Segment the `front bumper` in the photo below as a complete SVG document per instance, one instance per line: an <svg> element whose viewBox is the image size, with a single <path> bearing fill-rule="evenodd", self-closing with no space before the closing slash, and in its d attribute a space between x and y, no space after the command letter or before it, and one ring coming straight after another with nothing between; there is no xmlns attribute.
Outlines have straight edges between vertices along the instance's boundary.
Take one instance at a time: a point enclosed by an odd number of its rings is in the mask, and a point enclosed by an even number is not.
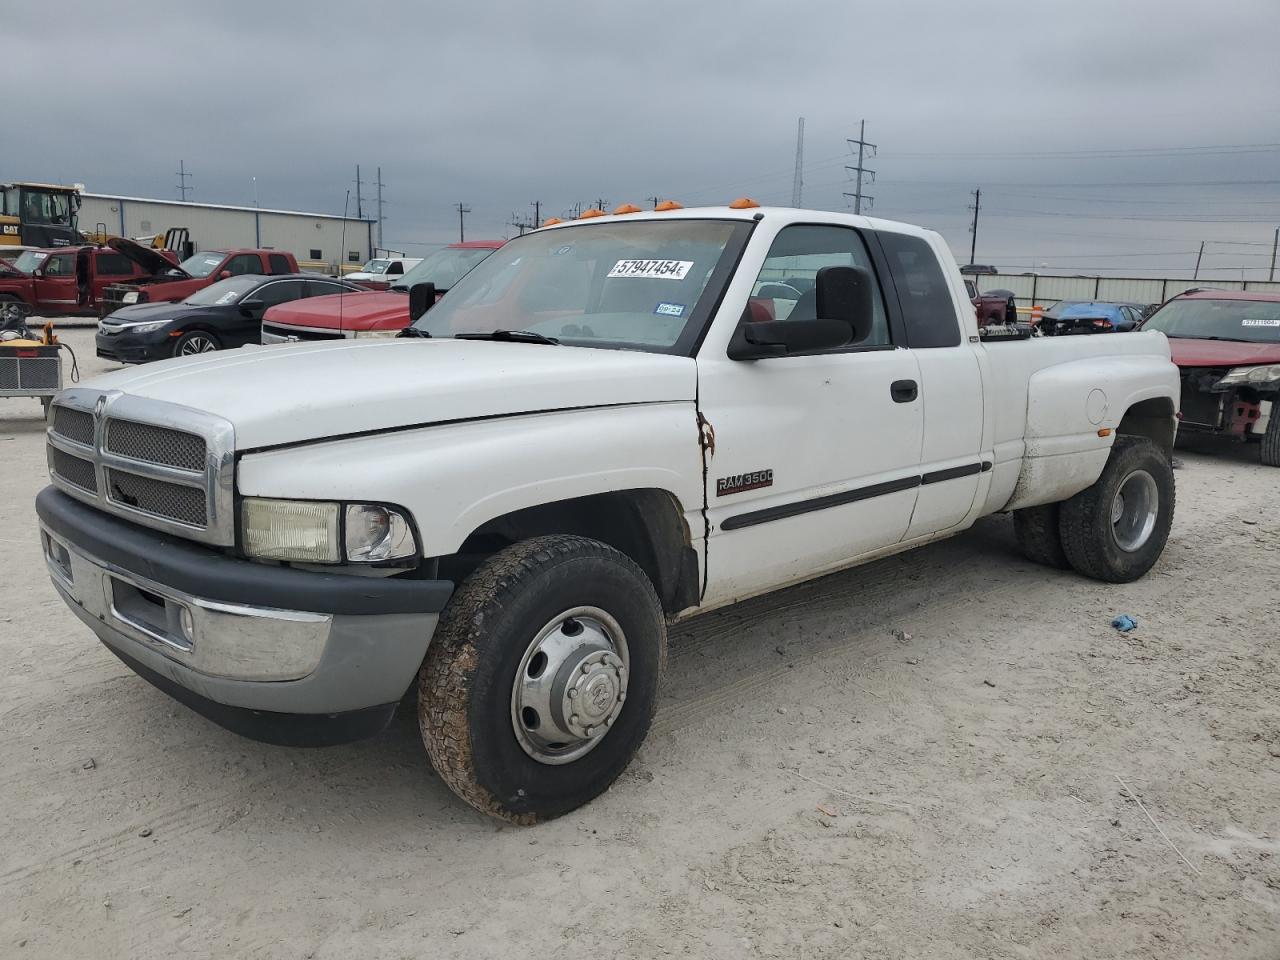
<svg viewBox="0 0 1280 960"><path fill-rule="evenodd" d="M107 335L100 332L96 334L96 353L98 357L122 363L143 363L172 357L172 341L164 330L148 334L132 334L125 332Z"/></svg>
<svg viewBox="0 0 1280 960"><path fill-rule="evenodd" d="M370 735L383 728L414 679L453 585L447 581L395 580L313 572L251 563L104 514L48 487L37 498L43 548L53 584L73 612L126 664L162 690L228 729L263 741L295 745L335 743Z"/></svg>

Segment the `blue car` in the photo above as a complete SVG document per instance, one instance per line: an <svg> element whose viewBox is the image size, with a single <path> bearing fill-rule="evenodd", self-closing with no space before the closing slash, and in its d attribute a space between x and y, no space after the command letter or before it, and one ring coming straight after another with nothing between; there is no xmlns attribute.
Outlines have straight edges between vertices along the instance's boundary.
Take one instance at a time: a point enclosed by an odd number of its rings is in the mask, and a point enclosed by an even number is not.
<svg viewBox="0 0 1280 960"><path fill-rule="evenodd" d="M1146 315L1145 305L1135 303L1088 301L1062 301L1045 313L1040 325L1045 335L1088 334L1099 333L1126 332L1134 330Z"/></svg>

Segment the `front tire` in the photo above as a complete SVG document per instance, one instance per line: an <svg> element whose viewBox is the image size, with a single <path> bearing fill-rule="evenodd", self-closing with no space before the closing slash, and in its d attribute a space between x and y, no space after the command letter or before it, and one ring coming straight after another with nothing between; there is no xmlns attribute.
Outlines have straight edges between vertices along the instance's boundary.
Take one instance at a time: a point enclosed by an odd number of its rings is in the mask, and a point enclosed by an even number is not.
<svg viewBox="0 0 1280 960"><path fill-rule="evenodd" d="M1275 467L1280 467L1280 397L1273 397L1271 407L1270 417L1267 428L1261 439L1260 448L1260 460L1263 465Z"/></svg>
<svg viewBox="0 0 1280 960"><path fill-rule="evenodd" d="M1117 583L1130 582L1144 576L1160 557L1168 538L1174 510L1175 486L1170 458L1154 443L1146 438L1118 436L1100 478L1090 487L1061 504L1059 528L1065 557L1077 572L1098 580Z"/></svg>
<svg viewBox="0 0 1280 960"><path fill-rule="evenodd" d="M467 578L445 609L419 675L419 724L431 762L445 783L462 799L480 811L511 822L529 824L569 813L604 792L627 766L649 730L666 653L665 621L656 593L642 570L629 558L606 544L577 536L559 535L526 540L500 551Z"/></svg>
<svg viewBox="0 0 1280 960"><path fill-rule="evenodd" d="M221 348L221 343L215 335L209 332L201 330L194 330L184 334L175 341L173 348L173 356L191 356L216 351Z"/></svg>

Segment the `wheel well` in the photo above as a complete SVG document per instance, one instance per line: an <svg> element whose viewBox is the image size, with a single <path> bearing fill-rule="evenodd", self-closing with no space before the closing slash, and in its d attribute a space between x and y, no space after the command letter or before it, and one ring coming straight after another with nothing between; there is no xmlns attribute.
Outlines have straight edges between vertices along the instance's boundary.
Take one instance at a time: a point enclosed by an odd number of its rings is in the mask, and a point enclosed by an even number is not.
<svg viewBox="0 0 1280 960"><path fill-rule="evenodd" d="M1165 397L1156 397L1136 403L1127 410L1117 429L1117 435L1138 436L1145 437L1153 441L1171 456L1176 432L1176 413L1173 399Z"/></svg>
<svg viewBox="0 0 1280 960"><path fill-rule="evenodd" d="M455 555L438 558L439 575L458 582L493 554L511 544L533 537L551 534L574 534L608 543L634 560L650 579L668 615L697 604L699 596L698 560L679 501L670 493L656 489L637 489L597 494L525 508L490 520L471 533Z"/></svg>

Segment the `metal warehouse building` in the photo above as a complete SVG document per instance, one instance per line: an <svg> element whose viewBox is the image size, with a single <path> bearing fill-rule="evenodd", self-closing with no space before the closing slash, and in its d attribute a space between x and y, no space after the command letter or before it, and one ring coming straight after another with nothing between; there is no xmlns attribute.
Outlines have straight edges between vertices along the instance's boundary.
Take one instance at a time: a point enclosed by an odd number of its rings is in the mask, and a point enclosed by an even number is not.
<svg viewBox="0 0 1280 960"><path fill-rule="evenodd" d="M315 270L323 262L334 273L340 264L363 264L372 254L375 220L365 218L261 208L83 193L79 220L80 230L88 232L100 226L106 233L135 238L162 234L171 227L187 227L196 250L263 247L290 252Z"/></svg>

